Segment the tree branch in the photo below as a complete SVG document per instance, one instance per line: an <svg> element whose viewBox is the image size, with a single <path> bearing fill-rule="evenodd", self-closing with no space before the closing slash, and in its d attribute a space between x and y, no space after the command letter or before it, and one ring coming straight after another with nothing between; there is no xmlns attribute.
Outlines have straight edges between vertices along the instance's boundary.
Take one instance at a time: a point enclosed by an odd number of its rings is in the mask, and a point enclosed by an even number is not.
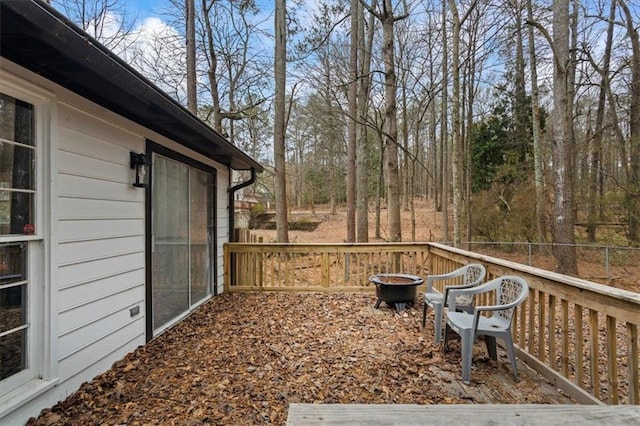
<svg viewBox="0 0 640 426"><path fill-rule="evenodd" d="M539 30L544 37L547 41L553 53L554 61L559 69L564 73L567 65L559 63L558 57L553 40L548 32L541 24L536 21L526 20L524 21L528 25L530 25Z"/></svg>

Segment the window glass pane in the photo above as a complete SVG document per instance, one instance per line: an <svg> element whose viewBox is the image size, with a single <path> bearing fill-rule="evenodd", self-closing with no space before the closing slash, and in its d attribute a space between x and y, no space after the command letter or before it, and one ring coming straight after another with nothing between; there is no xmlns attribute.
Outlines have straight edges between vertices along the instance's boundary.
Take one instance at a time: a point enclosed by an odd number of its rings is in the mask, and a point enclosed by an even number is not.
<svg viewBox="0 0 640 426"><path fill-rule="evenodd" d="M5 94L0 93L0 138L6 139L28 145L34 145L35 140L34 133L34 106L14 98Z"/></svg>
<svg viewBox="0 0 640 426"><path fill-rule="evenodd" d="M26 283L21 285L10 285L26 280L26 245L22 243L0 244L0 333L20 326L26 324Z"/></svg>
<svg viewBox="0 0 640 426"><path fill-rule="evenodd" d="M152 198L153 212L153 243L152 275L153 323L154 329L158 329L189 309L189 231L188 202L189 180L188 167L182 164L156 155L153 162L153 194Z"/></svg>
<svg viewBox="0 0 640 426"><path fill-rule="evenodd" d="M26 253L26 243L5 243L0 245L0 287L8 284L26 280L26 268L27 264Z"/></svg>
<svg viewBox="0 0 640 426"><path fill-rule="evenodd" d="M2 188L25 189L35 189L34 182L34 149L0 141L0 185Z"/></svg>
<svg viewBox="0 0 640 426"><path fill-rule="evenodd" d="M25 293L26 291L26 284L0 289L0 333L19 327L25 324L26 309L23 308L26 301Z"/></svg>
<svg viewBox="0 0 640 426"><path fill-rule="evenodd" d="M211 186L209 174L199 170L192 168L190 174L190 220L191 250L191 298L192 304L201 300L210 293L210 259L209 234L211 227L210 219L211 203Z"/></svg>
<svg viewBox="0 0 640 426"><path fill-rule="evenodd" d="M35 151L33 147L35 143L34 106L4 94L0 94L0 138L5 140L0 140L0 234L4 235L13 234L31 234L35 233L34 222L35 174ZM24 147L18 144L30 145Z"/></svg>
<svg viewBox="0 0 640 426"><path fill-rule="evenodd" d="M0 234L32 234L35 232L34 221L34 201L35 193L15 192L0 189Z"/></svg>
<svg viewBox="0 0 640 426"><path fill-rule="evenodd" d="M1 337L0 338L0 381L17 373L26 368L26 352L27 330L26 329Z"/></svg>

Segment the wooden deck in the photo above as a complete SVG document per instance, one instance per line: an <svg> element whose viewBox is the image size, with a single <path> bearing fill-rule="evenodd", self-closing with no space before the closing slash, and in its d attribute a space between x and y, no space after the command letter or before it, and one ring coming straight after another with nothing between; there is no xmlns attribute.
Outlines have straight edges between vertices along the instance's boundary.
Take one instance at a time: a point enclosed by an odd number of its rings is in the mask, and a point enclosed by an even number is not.
<svg viewBox="0 0 640 426"><path fill-rule="evenodd" d="M503 348L498 345L498 360L494 361L484 354L484 344L481 342L475 345L483 349L475 354L472 366L472 382L468 385L464 383L461 376L461 367L457 359L459 355L459 349L458 342L454 341L451 345L451 351L444 354L445 359L457 358L444 364L443 369L434 369L433 374L438 381L446 384L447 394L453 397L458 397L472 404L520 404L524 403L561 405L588 404L598 405L602 403L586 392L582 392L577 388L573 388L573 395L569 395L551 383L530 367L522 359L517 359L520 381L515 381L507 355ZM480 368L481 372L476 371L476 367Z"/></svg>
<svg viewBox="0 0 640 426"><path fill-rule="evenodd" d="M640 425L640 406L570 405L544 405L540 404L522 405L424 405L402 404L397 405L365 404L305 404L295 403L290 405L286 426L341 425L365 425L369 426L398 425L408 426L429 425L534 425L546 426L571 423L583 426L588 425Z"/></svg>
<svg viewBox="0 0 640 426"><path fill-rule="evenodd" d="M435 243L263 244L225 243L225 291L234 292L258 291L299 292L373 292L367 277L379 273L404 273L420 276L449 272L471 262L484 264L487 269L487 280L506 275L522 276L529 283L530 291L527 301L518 307L512 328L517 357L548 378L555 387L572 394L576 403L592 403L587 399L594 398L606 404L640 405L640 294L512 262ZM493 402L539 403L535 400L498 400ZM436 290L443 291L442 283L438 283ZM573 394L575 387L579 389L578 395Z"/></svg>

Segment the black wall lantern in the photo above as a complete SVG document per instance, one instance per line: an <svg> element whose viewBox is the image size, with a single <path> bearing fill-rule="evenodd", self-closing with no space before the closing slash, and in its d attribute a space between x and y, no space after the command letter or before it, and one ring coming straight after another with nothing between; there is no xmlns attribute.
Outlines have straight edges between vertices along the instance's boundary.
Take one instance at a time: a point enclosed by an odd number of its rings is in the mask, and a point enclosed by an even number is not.
<svg viewBox="0 0 640 426"><path fill-rule="evenodd" d="M152 164L146 157L145 153L140 153L130 152L130 165L131 169L135 169L135 181L133 184L134 187L145 188L148 186L144 183L144 178L147 172L146 168Z"/></svg>

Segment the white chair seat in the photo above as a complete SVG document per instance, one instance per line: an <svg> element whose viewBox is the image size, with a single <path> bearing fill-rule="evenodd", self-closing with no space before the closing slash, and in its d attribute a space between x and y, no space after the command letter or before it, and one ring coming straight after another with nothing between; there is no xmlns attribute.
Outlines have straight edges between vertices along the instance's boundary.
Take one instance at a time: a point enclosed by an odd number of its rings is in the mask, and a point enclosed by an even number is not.
<svg viewBox="0 0 640 426"><path fill-rule="evenodd" d="M435 293L426 293L424 294L425 302L428 303L443 303L444 299L444 297L441 293L437 293L433 292Z"/></svg>
<svg viewBox="0 0 640 426"><path fill-rule="evenodd" d="M447 318L451 324L450 327L460 334L461 330L471 330L473 326L474 315L464 312L447 312ZM509 322L500 317L493 316L489 317L481 316L478 319L478 323L477 330L489 332L502 331L506 330L509 326Z"/></svg>
<svg viewBox="0 0 640 426"><path fill-rule="evenodd" d="M434 317L435 335L434 340L437 345L442 341L442 323L444 308L446 303L445 298L448 290L474 287L482 283L486 274L486 270L482 264L469 264L447 274L431 275L427 277L427 287L424 296L422 325L425 326L426 322L427 306L434 308ZM459 309L469 311L473 306L473 296L458 296L456 303ZM444 294L433 288L433 283L438 280L458 280L463 284L446 286Z"/></svg>

